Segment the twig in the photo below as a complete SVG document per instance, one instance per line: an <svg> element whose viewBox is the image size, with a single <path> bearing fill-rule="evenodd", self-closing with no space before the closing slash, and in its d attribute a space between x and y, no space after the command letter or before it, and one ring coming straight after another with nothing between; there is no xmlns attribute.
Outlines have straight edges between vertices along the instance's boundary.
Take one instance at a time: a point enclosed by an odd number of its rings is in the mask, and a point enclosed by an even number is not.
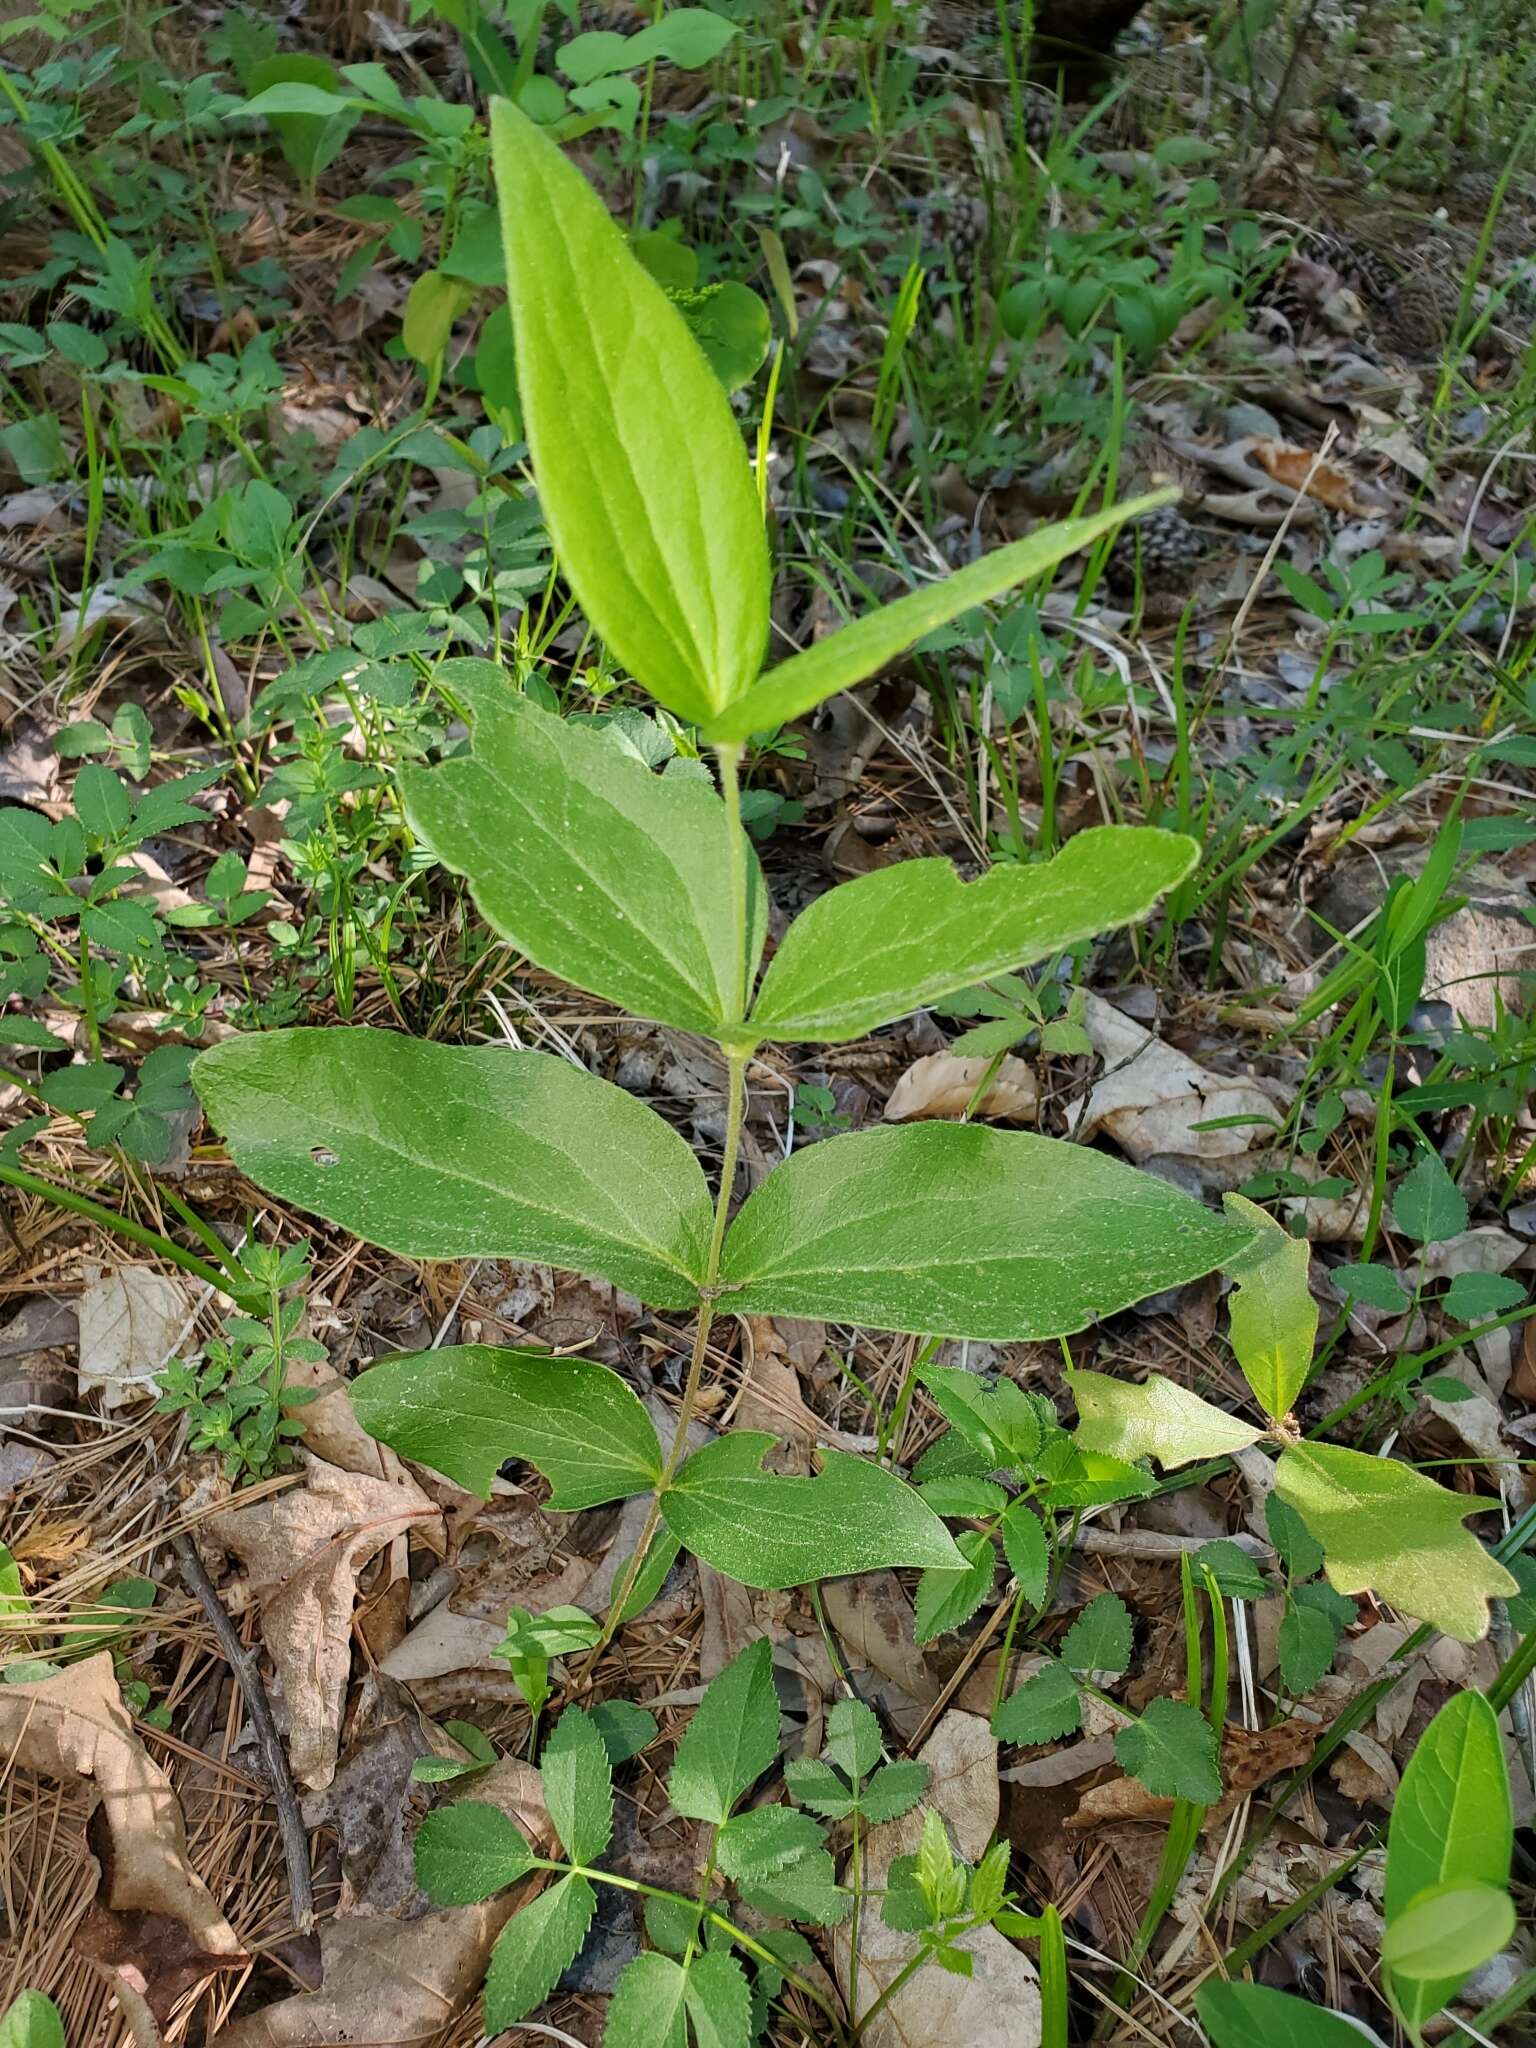
<svg viewBox="0 0 1536 2048"><path fill-rule="evenodd" d="M239 1687L271 1787L286 1866L295 1930L304 1935L313 1930L315 1915L309 1844L287 1759L254 1657L242 1642L188 1535L177 1533L170 1537L185 1581L201 1604Z"/></svg>

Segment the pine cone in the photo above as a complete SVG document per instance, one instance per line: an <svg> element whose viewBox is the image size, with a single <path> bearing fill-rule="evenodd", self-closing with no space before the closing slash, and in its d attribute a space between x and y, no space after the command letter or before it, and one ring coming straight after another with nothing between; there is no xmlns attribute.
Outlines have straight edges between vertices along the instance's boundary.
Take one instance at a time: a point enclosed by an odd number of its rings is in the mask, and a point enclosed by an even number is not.
<svg viewBox="0 0 1536 2048"><path fill-rule="evenodd" d="M948 254L958 278L967 279L973 273L977 252L985 247L990 224L989 210L982 196L946 184L920 204L917 219L922 245L929 254Z"/></svg>
<svg viewBox="0 0 1536 2048"><path fill-rule="evenodd" d="M1143 592L1178 592L1188 589L1195 565L1204 553L1204 539L1173 504L1161 507L1122 529L1111 548L1105 567L1106 582L1116 595L1134 596L1139 575Z"/></svg>
<svg viewBox="0 0 1536 2048"><path fill-rule="evenodd" d="M1034 88L1028 90L1024 98L1022 126L1025 140L1037 154L1044 155L1054 134L1060 129L1063 133L1068 125L1061 102L1053 95Z"/></svg>

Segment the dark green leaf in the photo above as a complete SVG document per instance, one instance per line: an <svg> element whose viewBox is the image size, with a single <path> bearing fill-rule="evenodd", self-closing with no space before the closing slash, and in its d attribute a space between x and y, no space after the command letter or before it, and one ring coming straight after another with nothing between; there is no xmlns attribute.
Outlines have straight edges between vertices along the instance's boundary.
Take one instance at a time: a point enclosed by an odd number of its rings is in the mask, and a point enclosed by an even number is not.
<svg viewBox="0 0 1536 2048"><path fill-rule="evenodd" d="M1117 1675L1123 1674L1129 1667L1132 1647L1131 1615L1124 1601L1114 1594L1105 1593L1097 1596L1074 1621L1061 1645L1061 1660L1071 1671L1085 1673L1097 1671Z"/></svg>
<svg viewBox="0 0 1536 2048"><path fill-rule="evenodd" d="M919 1580L915 1603L915 1640L921 1645L962 1626L977 1611L991 1590L996 1564L991 1536L985 1532L968 1530L956 1537L957 1546L968 1562L963 1570L928 1569Z"/></svg>
<svg viewBox="0 0 1536 2048"><path fill-rule="evenodd" d="M743 1794L770 1767L778 1753L780 1710L773 1681L771 1645L762 1637L734 1657L712 1681L678 1745L668 1780L668 1793L679 1814L720 1825Z"/></svg>
<svg viewBox="0 0 1536 2048"><path fill-rule="evenodd" d="M1208 1720L1186 1701L1162 1698L1151 1701L1139 1720L1119 1732L1115 1739L1116 1756L1123 1769L1137 1778L1153 1796L1182 1799L1201 1805L1215 1804L1221 1793L1216 1740Z"/></svg>
<svg viewBox="0 0 1536 2048"><path fill-rule="evenodd" d="M1082 1724L1081 1702L1077 1686L1065 1665L1052 1661L1028 1678L1000 1708L992 1720L992 1731L999 1740L1027 1746L1052 1741L1076 1731Z"/></svg>
<svg viewBox="0 0 1536 2048"><path fill-rule="evenodd" d="M542 1751L540 1768L543 1793L550 1818L571 1862L593 1865L609 1844L613 1829L613 1801L610 1763L602 1732L580 1708L571 1705L563 1711Z"/></svg>
<svg viewBox="0 0 1536 2048"><path fill-rule="evenodd" d="M436 1905L462 1905L485 1899L519 1880L533 1865L533 1853L521 1830L499 1807L463 1799L427 1816L416 1833L413 1845L416 1875L421 1888Z"/></svg>
<svg viewBox="0 0 1536 2048"><path fill-rule="evenodd" d="M590 1881L574 1874L561 1879L513 1917L495 1943L485 1984L483 2021L488 2035L505 2031L543 2002L582 1947L597 1904Z"/></svg>

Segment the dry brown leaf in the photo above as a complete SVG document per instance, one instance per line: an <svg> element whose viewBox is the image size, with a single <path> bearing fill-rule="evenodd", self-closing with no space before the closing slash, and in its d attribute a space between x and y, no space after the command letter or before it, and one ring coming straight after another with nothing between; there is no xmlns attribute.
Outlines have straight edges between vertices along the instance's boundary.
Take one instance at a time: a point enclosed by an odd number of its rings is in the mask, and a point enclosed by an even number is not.
<svg viewBox="0 0 1536 2048"><path fill-rule="evenodd" d="M367 1914L334 1919L320 1927L322 1973L321 1988L280 2001L221 2033L222 2048L383 2048L418 2048L452 2024L476 1996L497 1934L544 1882L538 1873L509 1891L477 1905L432 1912L412 1923ZM519 1760L506 1759L474 1778L464 1796L501 1807L529 1836L538 1852L548 1854L552 1840L535 1770Z"/></svg>
<svg viewBox="0 0 1536 2048"><path fill-rule="evenodd" d="M1319 1730L1293 1719L1256 1732L1230 1724L1223 1733L1221 1760L1222 1798L1210 1811L1207 1824L1219 1824L1229 1816L1238 1803L1275 1777L1300 1767L1311 1755ZM1152 1795L1137 1779L1125 1775L1089 1789L1064 1824L1076 1831L1116 1821L1164 1819L1173 1812L1174 1801Z"/></svg>
<svg viewBox="0 0 1536 2048"><path fill-rule="evenodd" d="M928 1118L957 1118L963 1115L992 1064L986 1057L961 1057L951 1053L932 1053L916 1060L898 1079L883 1112L884 1119L895 1123ZM1003 1059L975 1115L1018 1123L1034 1123L1038 1112L1037 1090L1032 1072L1022 1060L1009 1055Z"/></svg>
<svg viewBox="0 0 1536 2048"><path fill-rule="evenodd" d="M1327 460L1318 460L1316 453L1266 436L1255 436L1252 443L1252 453L1270 477L1294 492L1313 498L1333 510L1365 516L1370 509L1356 502L1355 480L1342 468Z"/></svg>
<svg viewBox="0 0 1536 2048"><path fill-rule="evenodd" d="M959 1942L972 1958L973 1975L959 1978L930 1964L896 1992L860 2038L874 2048L1037 2048L1041 2038L1041 2002L1035 1965L993 1928L985 1926ZM983 1718L953 1710L944 1716L920 1755L931 1771L927 1801L944 1817L958 1853L973 1863L984 1854L997 1827L1000 1807L996 1741ZM889 1929L872 1913L860 1923L857 2016L865 2015L912 1955L912 1935ZM866 1883L878 1889L895 1858L916 1853L923 1824L922 1807L870 1831L865 1842ZM850 1943L846 1925L833 1931L834 1970L846 1996L850 1981Z"/></svg>
<svg viewBox="0 0 1536 2048"><path fill-rule="evenodd" d="M86 1949L95 1959L136 1973L151 2006L161 2016L182 1989L215 1970L244 1964L242 1944L190 1862L182 1810L169 1780L147 1754L122 1698L110 1652L102 1651L45 1680L0 1687L0 1751L10 1763L55 1779L83 1779L98 1797L100 1884L96 1903L80 1933Z"/></svg>
<svg viewBox="0 0 1536 2048"><path fill-rule="evenodd" d="M89 1267L79 1300L79 1385L82 1393L99 1392L104 1409L111 1411L132 1402L155 1398L155 1381L188 1333L188 1301L178 1281L147 1266Z"/></svg>
<svg viewBox="0 0 1536 2048"><path fill-rule="evenodd" d="M397 1482L342 1471L311 1456L304 1456L305 1485L247 1506L226 1508L207 1519L211 1538L241 1559L260 1608L261 1636L279 1674L294 1778L311 1789L322 1789L334 1775L345 1688L350 1667L352 1619L359 1573L406 1525L434 1525L438 1511L408 1478Z"/></svg>

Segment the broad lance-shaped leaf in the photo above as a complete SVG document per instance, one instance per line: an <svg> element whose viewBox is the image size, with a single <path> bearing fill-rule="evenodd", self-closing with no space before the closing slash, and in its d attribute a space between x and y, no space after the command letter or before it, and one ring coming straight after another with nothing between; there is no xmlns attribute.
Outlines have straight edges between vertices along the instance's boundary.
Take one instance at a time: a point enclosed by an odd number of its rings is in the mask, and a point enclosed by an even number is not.
<svg viewBox="0 0 1536 2048"><path fill-rule="evenodd" d="M751 1015L755 1034L785 1042L849 1040L964 987L1057 953L1103 931L1146 918L1160 895L1186 876L1200 856L1195 841L1160 829L1109 826L1079 832L1054 858L1038 866L999 866L974 882L964 882L946 859L904 861L829 890L795 919L772 961Z"/></svg>
<svg viewBox="0 0 1536 2048"><path fill-rule="evenodd" d="M1197 1460L1229 1455L1254 1443L1264 1432L1233 1417L1184 1388L1155 1373L1139 1385L1087 1370L1074 1370L1065 1374L1080 1410L1075 1440L1080 1449L1097 1451L1130 1462L1152 1456L1167 1470Z"/></svg>
<svg viewBox="0 0 1536 2048"><path fill-rule="evenodd" d="M630 252L603 202L561 150L510 104L495 100L491 110L492 157L500 207L520 390L540 501L564 572L598 634L633 675L670 710L700 724L723 711L758 675L768 633L769 571L761 510L738 424L716 376L675 308Z"/></svg>
<svg viewBox="0 0 1536 2048"><path fill-rule="evenodd" d="M587 1358L469 1344L389 1358L360 1375L348 1388L354 1412L366 1432L407 1458L430 1467L469 1491L488 1498L498 1469L512 1458L532 1463L550 1483L552 1509L576 1511L652 1490L661 1477L663 1462L656 1432L639 1399L616 1372Z"/></svg>
<svg viewBox="0 0 1536 2048"><path fill-rule="evenodd" d="M1305 1384L1312 1364L1319 1312L1308 1287L1310 1249L1306 1240L1295 1238L1256 1204L1237 1194L1224 1197L1225 1210L1232 1221L1253 1226L1249 1247L1230 1267L1236 1282L1229 1304L1231 1342L1240 1366L1264 1412L1275 1420L1284 1420Z"/></svg>
<svg viewBox="0 0 1536 2048"><path fill-rule="evenodd" d="M831 695L866 681L926 634L1048 570L1125 522L1171 501L1175 494L1165 489L1094 514L1057 523L989 553L968 567L870 612L771 669L706 727L706 737L716 742L742 742L752 734L797 718Z"/></svg>
<svg viewBox="0 0 1536 2048"><path fill-rule="evenodd" d="M504 2032L542 2003L582 1948L596 1907L596 1895L586 1877L571 1875L559 1880L510 1920L495 1943L486 1979L484 1995L484 2023L487 2034Z"/></svg>
<svg viewBox="0 0 1536 2048"><path fill-rule="evenodd" d="M394 1253L428 1259L495 1257L529 1260L603 1277L661 1308L694 1306L705 1267L712 1208L702 1171L681 1136L634 1097L554 1055L492 1047L448 1047L362 1026L335 1030L300 1028L236 1037L201 1054L193 1066L193 1083L240 1169L260 1186Z"/></svg>
<svg viewBox="0 0 1536 2048"><path fill-rule="evenodd" d="M831 1450L822 1452L823 1471L813 1479L764 1471L763 1460L776 1441L770 1432L736 1431L691 1454L661 1498L662 1518L683 1544L716 1569L750 1587L777 1589L897 1566L963 1569L967 1563L940 1519L897 1474L860 1457Z"/></svg>
<svg viewBox="0 0 1536 2048"><path fill-rule="evenodd" d="M803 1149L766 1177L745 1203L726 1236L721 1277L731 1311L817 1318L892 1330L1008 1341L1067 1335L1152 1293L1200 1276L1234 1256L1253 1233L1225 1222L1171 1186L1085 1147L1028 1134L934 1122L836 1137Z"/></svg>
<svg viewBox="0 0 1536 2048"><path fill-rule="evenodd" d="M686 1030L715 1035L736 1019L740 976L728 887L730 829L722 801L702 774L659 775L591 727L571 724L514 695L504 676L494 683L454 681L473 716L472 752L431 769L406 771L400 780L409 821L450 869L467 877L478 905L495 930L541 967L636 1014ZM765 904L757 858L744 846L755 908L747 962L749 987L764 945Z"/></svg>
<svg viewBox="0 0 1536 2048"><path fill-rule="evenodd" d="M1312 2000L1257 1985L1210 1981L1196 1996L1200 2019L1215 2048L1383 2048L1379 2036L1351 2020L1316 2005Z"/></svg>
<svg viewBox="0 0 1536 2048"><path fill-rule="evenodd" d="M1460 1641L1478 1641L1488 1629L1488 1600L1518 1592L1518 1582L1463 1525L1467 1517L1492 1504L1451 1492L1403 1464L1330 1445L1306 1442L1287 1448L1276 1466L1276 1491L1303 1518L1311 1535L1323 1546L1326 1578L1341 1593L1354 1594L1368 1590Z"/></svg>

